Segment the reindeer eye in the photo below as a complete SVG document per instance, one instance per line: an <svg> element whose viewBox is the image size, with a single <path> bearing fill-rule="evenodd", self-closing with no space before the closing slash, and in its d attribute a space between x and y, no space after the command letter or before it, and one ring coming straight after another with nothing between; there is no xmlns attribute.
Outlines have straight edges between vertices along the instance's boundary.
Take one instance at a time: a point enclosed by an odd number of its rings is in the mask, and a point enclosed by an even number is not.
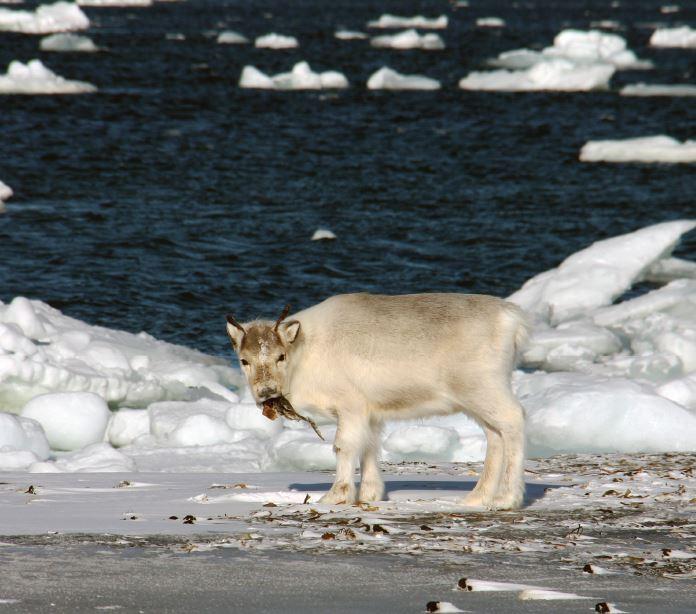
<svg viewBox="0 0 696 614"><path fill-rule="evenodd" d="M281 354L278 358L277 361L280 362L285 360L285 354Z"/></svg>
<svg viewBox="0 0 696 614"><path fill-rule="evenodd" d="M243 359L240 360L240 361L243 366L248 366L249 364L247 360Z"/></svg>

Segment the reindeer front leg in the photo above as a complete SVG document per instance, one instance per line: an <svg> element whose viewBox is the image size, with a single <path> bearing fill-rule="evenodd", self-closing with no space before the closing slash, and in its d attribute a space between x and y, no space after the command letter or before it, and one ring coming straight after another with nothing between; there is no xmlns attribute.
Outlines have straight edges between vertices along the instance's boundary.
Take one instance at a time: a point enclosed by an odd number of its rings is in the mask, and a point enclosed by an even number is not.
<svg viewBox="0 0 696 614"><path fill-rule="evenodd" d="M357 414L338 412L338 425L334 445L337 463L335 480L330 490L320 499L319 503L332 504L352 504L356 502L356 490L354 482L354 475L358 457L364 450L369 432L369 423L365 416Z"/></svg>

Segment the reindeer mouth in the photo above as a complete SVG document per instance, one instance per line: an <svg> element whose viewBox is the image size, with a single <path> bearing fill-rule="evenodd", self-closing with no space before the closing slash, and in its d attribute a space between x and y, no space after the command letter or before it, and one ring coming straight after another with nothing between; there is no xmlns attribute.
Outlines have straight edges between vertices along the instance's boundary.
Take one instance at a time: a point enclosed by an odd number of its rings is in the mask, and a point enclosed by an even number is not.
<svg viewBox="0 0 696 614"><path fill-rule="evenodd" d="M312 419L298 414L289 401L281 395L273 398L264 400L262 404L262 415L271 420L275 420L279 415L287 419L297 421L304 421L308 423L319 437L324 441L324 438L318 429L317 425Z"/></svg>

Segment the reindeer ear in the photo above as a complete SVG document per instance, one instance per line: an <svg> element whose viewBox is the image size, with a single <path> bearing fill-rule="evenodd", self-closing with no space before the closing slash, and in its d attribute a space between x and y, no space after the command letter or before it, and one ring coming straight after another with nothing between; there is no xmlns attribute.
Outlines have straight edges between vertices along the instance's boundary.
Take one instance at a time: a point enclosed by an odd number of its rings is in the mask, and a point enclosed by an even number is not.
<svg viewBox="0 0 696 614"><path fill-rule="evenodd" d="M300 322L296 320L282 321L278 326L277 331L284 343L287 344L293 343L296 339L300 330Z"/></svg>
<svg viewBox="0 0 696 614"><path fill-rule="evenodd" d="M241 345L241 343L246 332L242 325L237 322L231 314L226 315L227 323L227 332L230 338L232 345L235 350L238 350Z"/></svg>

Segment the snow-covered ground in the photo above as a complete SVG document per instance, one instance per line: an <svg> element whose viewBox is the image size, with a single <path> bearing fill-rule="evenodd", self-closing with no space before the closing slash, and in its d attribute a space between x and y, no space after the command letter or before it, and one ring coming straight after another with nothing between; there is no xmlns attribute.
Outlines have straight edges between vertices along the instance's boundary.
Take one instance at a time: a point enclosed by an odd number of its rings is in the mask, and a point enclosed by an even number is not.
<svg viewBox="0 0 696 614"><path fill-rule="evenodd" d="M136 471L191 472L241 472L331 469L335 463L331 445L336 426L319 422L326 441L320 441L305 423L266 420L252 401L230 354L229 362L159 341L143 333L137 335L93 326L65 316L42 302L19 297L0 307L0 404L7 414L1 414L5 424L0 445L0 470L39 472ZM681 236L696 227L695 221L675 221L644 228L629 234L600 241L565 259L557 268L535 276L509 298L530 312L536 324L520 370L514 373L513 386L527 412L528 456L535 457L567 452L696 452L696 263L670 257ZM463 415L389 423L384 434L382 456L385 461L479 461L485 453L485 438L477 425ZM613 303L638 281L653 281L655 289L635 298Z"/></svg>
<svg viewBox="0 0 696 614"><path fill-rule="evenodd" d="M14 61L9 64L7 73L0 75L0 94L48 95L57 94L70 94L93 93L97 91L96 86L86 82L66 79L58 75L45 66L40 60L34 59L25 64L19 61Z"/></svg>
<svg viewBox="0 0 696 614"><path fill-rule="evenodd" d="M586 162L628 162L651 163L696 163L696 141L692 140L681 142L671 137L664 135L617 140L588 141L582 148L580 154L580 160Z"/></svg>
<svg viewBox="0 0 696 614"><path fill-rule="evenodd" d="M240 88L261 89L290 90L344 89L349 86L348 80L342 73L335 71L327 71L320 73L314 73L307 62L300 62L295 64L291 71L273 76L267 75L253 66L245 66L240 77L239 84Z"/></svg>
<svg viewBox="0 0 696 614"><path fill-rule="evenodd" d="M0 30L19 32L27 34L46 34L87 29L90 25L89 20L83 11L75 3L61 1L46 5L40 5L33 11L19 10L0 8Z"/></svg>

